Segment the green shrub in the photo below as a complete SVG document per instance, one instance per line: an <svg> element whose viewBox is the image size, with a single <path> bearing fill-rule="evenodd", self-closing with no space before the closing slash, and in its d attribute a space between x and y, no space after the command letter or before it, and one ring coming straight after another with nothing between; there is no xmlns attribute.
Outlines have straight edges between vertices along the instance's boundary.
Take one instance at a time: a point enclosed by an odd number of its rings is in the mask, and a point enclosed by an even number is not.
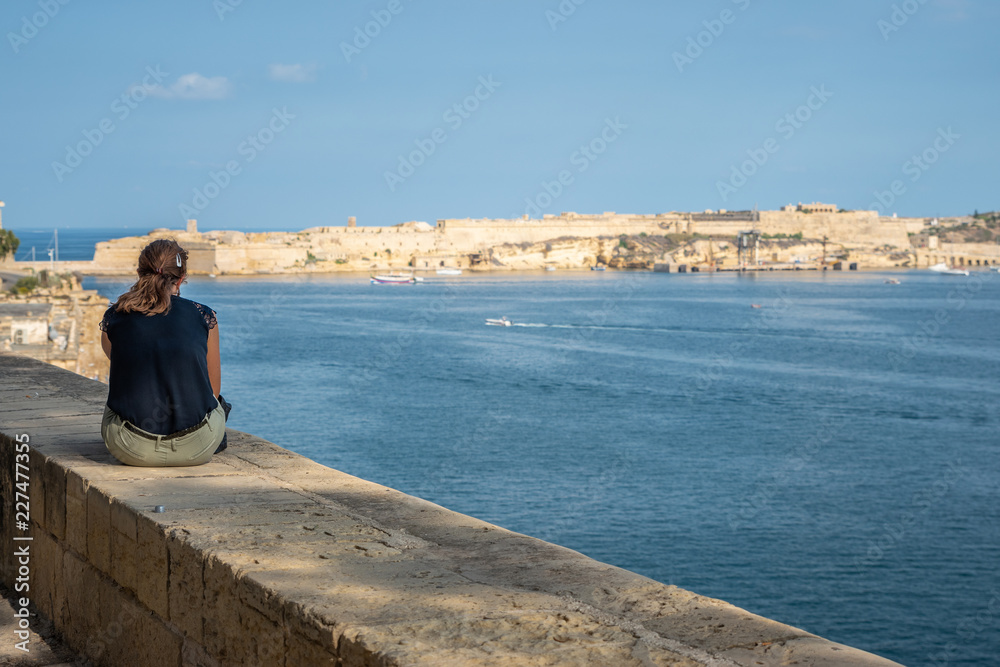
<svg viewBox="0 0 1000 667"><path fill-rule="evenodd" d="M39 281L37 276L32 275L30 276L26 276L19 279L11 290L11 292L18 294L28 294L37 289L39 285Z"/></svg>

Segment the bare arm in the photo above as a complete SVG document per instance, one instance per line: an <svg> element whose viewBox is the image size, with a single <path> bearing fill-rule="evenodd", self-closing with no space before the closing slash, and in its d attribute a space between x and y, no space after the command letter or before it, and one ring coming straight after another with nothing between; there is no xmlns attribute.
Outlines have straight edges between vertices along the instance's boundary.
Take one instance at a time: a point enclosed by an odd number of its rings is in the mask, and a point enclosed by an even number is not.
<svg viewBox="0 0 1000 667"><path fill-rule="evenodd" d="M217 325L209 330L208 341L207 362L209 377L213 393L217 397L221 394L221 363L219 343L219 329Z"/></svg>
<svg viewBox="0 0 1000 667"><path fill-rule="evenodd" d="M102 331L101 344L103 351L109 360L111 357L111 343L106 332Z"/></svg>

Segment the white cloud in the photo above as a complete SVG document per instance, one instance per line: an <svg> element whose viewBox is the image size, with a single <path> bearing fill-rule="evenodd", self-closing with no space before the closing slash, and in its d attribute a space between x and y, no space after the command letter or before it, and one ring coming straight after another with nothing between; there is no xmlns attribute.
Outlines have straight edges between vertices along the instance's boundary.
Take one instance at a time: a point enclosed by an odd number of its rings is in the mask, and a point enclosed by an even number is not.
<svg viewBox="0 0 1000 667"><path fill-rule="evenodd" d="M276 64L272 64L268 66L268 72L269 76L272 80L285 82L300 83L311 82L315 80L316 65L312 64L294 64L290 65Z"/></svg>
<svg viewBox="0 0 1000 667"><path fill-rule="evenodd" d="M147 91L150 95L166 99L222 99L228 97L234 85L224 76L212 77L205 77L196 72L180 76L175 82L165 87L159 84L147 87Z"/></svg>

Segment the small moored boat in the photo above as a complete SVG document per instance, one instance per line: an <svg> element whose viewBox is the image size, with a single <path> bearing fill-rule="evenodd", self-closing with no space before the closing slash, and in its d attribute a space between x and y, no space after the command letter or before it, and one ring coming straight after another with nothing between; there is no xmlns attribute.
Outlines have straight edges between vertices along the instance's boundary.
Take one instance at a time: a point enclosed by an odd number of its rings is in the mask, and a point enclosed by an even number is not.
<svg viewBox="0 0 1000 667"><path fill-rule="evenodd" d="M440 268L436 270L436 275L444 275L449 276L462 275L462 270L457 268Z"/></svg>
<svg viewBox="0 0 1000 667"><path fill-rule="evenodd" d="M413 284L421 280L412 275L393 273L395 274L390 274L374 275L370 277L371 284Z"/></svg>

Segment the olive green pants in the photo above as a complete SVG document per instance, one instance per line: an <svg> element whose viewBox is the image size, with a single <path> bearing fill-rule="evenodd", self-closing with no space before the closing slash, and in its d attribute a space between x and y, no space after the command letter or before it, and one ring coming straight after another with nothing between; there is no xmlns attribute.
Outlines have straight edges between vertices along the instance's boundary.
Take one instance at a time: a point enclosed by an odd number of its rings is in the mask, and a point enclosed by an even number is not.
<svg viewBox="0 0 1000 667"><path fill-rule="evenodd" d="M128 429L119 415L106 406L102 422L102 436L109 452L117 459L126 465L152 467L183 466L194 466L208 463L225 435L226 415L221 404L207 415L207 419L196 431L172 438L149 433L131 425L134 430Z"/></svg>

